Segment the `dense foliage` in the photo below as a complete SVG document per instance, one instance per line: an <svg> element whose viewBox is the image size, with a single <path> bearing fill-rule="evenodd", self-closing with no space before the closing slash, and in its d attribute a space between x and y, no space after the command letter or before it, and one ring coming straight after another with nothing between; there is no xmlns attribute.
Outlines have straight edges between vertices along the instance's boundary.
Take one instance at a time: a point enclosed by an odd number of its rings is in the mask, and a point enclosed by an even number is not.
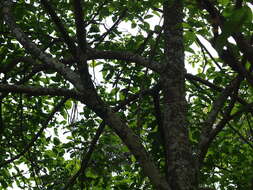
<svg viewBox="0 0 253 190"><path fill-rule="evenodd" d="M181 0L147 0L143 1L111 0L39 0L15 0L1 0L0 5L0 176L0 190L11 189L52 190L69 189L158 189L188 190L200 187L225 190L234 189L243 190L253 188L253 49L252 0L184 0L183 5ZM183 66L183 50L186 55L185 60L187 70ZM179 172L185 169L190 172ZM183 21L179 19L184 15Z"/></svg>

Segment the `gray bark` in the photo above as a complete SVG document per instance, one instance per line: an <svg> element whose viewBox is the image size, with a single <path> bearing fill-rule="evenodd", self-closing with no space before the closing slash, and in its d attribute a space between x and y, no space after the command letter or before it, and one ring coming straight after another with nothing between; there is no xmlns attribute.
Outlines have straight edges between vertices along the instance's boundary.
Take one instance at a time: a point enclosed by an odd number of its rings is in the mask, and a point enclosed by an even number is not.
<svg viewBox="0 0 253 190"><path fill-rule="evenodd" d="M175 1L165 1L164 6L164 24L165 46L165 60L163 73L161 75L162 85L162 89L164 97L164 116L163 127L166 140L166 156L168 168L167 169L167 179L170 185L173 190L191 190L195 189L194 185L196 180L195 169L191 148L188 138L187 119L186 120L187 106L185 98L185 79L184 56L182 25L183 17L183 4L181 0Z"/></svg>

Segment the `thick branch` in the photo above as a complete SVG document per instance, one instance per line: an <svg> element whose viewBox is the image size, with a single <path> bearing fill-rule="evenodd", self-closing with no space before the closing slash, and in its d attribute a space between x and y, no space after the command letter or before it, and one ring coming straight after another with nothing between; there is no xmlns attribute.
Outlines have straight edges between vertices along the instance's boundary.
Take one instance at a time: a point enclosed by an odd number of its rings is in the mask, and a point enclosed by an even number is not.
<svg viewBox="0 0 253 190"><path fill-rule="evenodd" d="M153 61L149 61L149 59L147 59L141 56L130 52L124 51L113 51L107 50L109 51L103 50L97 50L90 48L88 54L88 60L95 59L115 59L120 60L137 63L138 64L144 67L146 67L158 73L162 72L163 67L162 66L161 64Z"/></svg>
<svg viewBox="0 0 253 190"><path fill-rule="evenodd" d="M27 63L31 65L35 63L35 61L30 57L19 57L14 59L8 64L2 64L0 68L0 73L7 73L11 71L18 63L22 62Z"/></svg>
<svg viewBox="0 0 253 190"><path fill-rule="evenodd" d="M238 46L241 51L247 58L252 65L253 63L253 56L252 51L253 53L253 48L248 41L245 40L243 35L241 33L237 32L236 33L232 33L232 35L236 42ZM224 27L224 21L225 19L223 17L215 7L213 3L212 3L208 0L198 0L202 6L204 8L207 10L212 18L212 19L216 20L217 24L221 27L222 31Z"/></svg>
<svg viewBox="0 0 253 190"><path fill-rule="evenodd" d="M98 141L99 137L103 131L105 123L103 122L102 122L98 129L96 134L91 143L88 151L84 156L81 163L81 167L76 174L71 177L64 188L64 190L66 190L72 186L74 185L75 181L78 177L79 176L84 173L87 167L91 157L91 155L95 148L96 142ZM128 105L131 102L137 100L140 96L140 94L145 95L149 94L153 94L158 91L159 91L160 87L160 85L158 84L151 89L150 89L143 91L142 92L131 96L127 99L123 101L121 101L118 105L113 108L113 111L116 112Z"/></svg>
<svg viewBox="0 0 253 190"><path fill-rule="evenodd" d="M74 10L75 22L76 28L76 32L78 45L81 51L78 50L77 59L77 66L79 73L81 79L83 84L86 88L89 88L94 90L94 86L91 79L91 74L90 76L89 71L87 63L87 48L86 35L86 31L85 26L83 13L82 4L80 0L73 0Z"/></svg>
<svg viewBox="0 0 253 190"><path fill-rule="evenodd" d="M48 65L48 67L52 68L55 70L72 83L77 89L81 91L85 89L84 88L78 75L70 69L65 67L66 66L55 59L50 55L43 52L33 43L30 40L24 33L16 24L13 17L12 18L11 11L10 6L11 6L13 2L11 1L4 1L3 13L5 22L6 22L9 27L11 31L16 37L18 41L22 44L24 48L32 54L32 55Z"/></svg>
<svg viewBox="0 0 253 190"><path fill-rule="evenodd" d="M82 51L85 55L86 53L86 45L87 47L86 40L86 35L85 24L84 20L82 4L80 0L75 0L73 1L74 9L75 21L76 27L76 31L77 39L79 47Z"/></svg>
<svg viewBox="0 0 253 190"><path fill-rule="evenodd" d="M10 93L8 92L15 93L24 93L30 96L47 96L45 95L53 96L60 96L76 98L80 98L81 96L81 94L73 90L70 90L62 88L50 88L33 86L21 85L16 85L0 84L0 92Z"/></svg>

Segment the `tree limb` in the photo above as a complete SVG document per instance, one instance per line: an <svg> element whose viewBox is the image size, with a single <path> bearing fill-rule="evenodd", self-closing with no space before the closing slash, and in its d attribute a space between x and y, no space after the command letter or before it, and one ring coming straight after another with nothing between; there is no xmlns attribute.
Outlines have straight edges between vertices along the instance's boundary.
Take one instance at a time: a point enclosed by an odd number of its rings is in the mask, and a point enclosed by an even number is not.
<svg viewBox="0 0 253 190"><path fill-rule="evenodd" d="M40 129L33 138L24 148L22 152L21 152L17 155L12 158L1 163L0 164L0 168L8 164L9 164L18 159L22 156L27 152L29 151L32 146L33 146L36 141L42 134L44 130L47 126L50 121L53 117L55 113L59 111L60 109L65 103L69 98L65 97L67 98L62 99L53 109L46 119L42 124L42 127Z"/></svg>
<svg viewBox="0 0 253 190"><path fill-rule="evenodd" d="M232 115L230 115L231 112L234 106L239 88L239 86L238 86L231 98L231 101L221 121L215 126L214 127L210 133L210 134L207 141L203 144L202 143L201 151L199 155L199 167L201 167L203 161L208 150L208 148L214 139L219 133L226 125L227 124L234 119L239 117L244 113L251 112L252 110L253 103L250 103L245 105L238 111Z"/></svg>
<svg viewBox="0 0 253 190"><path fill-rule="evenodd" d="M207 118L203 123L200 137L199 144L200 158L200 162L204 159L203 154L205 155L207 151L208 147L208 146L212 140L210 140L210 134L212 133L212 129L213 125L217 118L218 114L223 107L228 97L232 95L230 94L236 89L238 90L240 83L242 79L240 77L236 77L221 93L219 97L214 101L211 111L208 113ZM233 107L232 107L230 111L231 111ZM228 115L230 113L229 111Z"/></svg>
<svg viewBox="0 0 253 190"><path fill-rule="evenodd" d="M149 61L149 59L133 53L125 51L118 51L102 50L98 50L90 48L89 48L87 60L98 59L115 59L120 60L137 63L138 64L144 67L146 67L158 73L161 73L163 70L163 66L159 63L153 61Z"/></svg>
<svg viewBox="0 0 253 190"><path fill-rule="evenodd" d="M62 88L50 88L33 86L21 85L16 85L0 84L0 92L5 92L10 93L8 92L17 93L24 93L30 96L47 96L45 95L54 96L62 96L75 98L79 98L83 95L73 90L66 89Z"/></svg>
<svg viewBox="0 0 253 190"><path fill-rule="evenodd" d="M241 33L237 32L233 32L232 35L236 42L238 46L241 51L247 58L252 65L253 63L253 56L252 51L253 53L253 48L244 37ZM212 18L213 19L217 22L223 31L224 25L224 18L219 12L216 8L213 3L212 3L208 0L198 0L198 1L203 8L207 10Z"/></svg>
<svg viewBox="0 0 253 190"><path fill-rule="evenodd" d="M119 116L114 113L101 99L94 90L89 88L87 89L84 87L83 82L77 74L68 68L67 69L64 65L47 54L42 52L35 44L31 42L14 21L10 12L10 6L12 3L12 1L4 1L4 5L3 12L4 18L10 29L17 39L25 48L28 51L34 56L55 70L74 85L79 92L82 92L83 97L81 101L91 109L109 125L113 128L116 133L126 145L129 149L134 155L139 162L146 176L148 176L151 181L157 189L166 190L170 190L169 186L165 178L161 175L159 171L156 167L153 161L151 161L147 152L143 146L141 141L139 137L135 135L134 131L121 120ZM129 55L124 53L123 52L123 58L128 58L124 56Z"/></svg>
<svg viewBox="0 0 253 190"><path fill-rule="evenodd" d="M28 51L35 57L36 57L43 62L48 65L48 67L52 68L62 75L65 78L71 82L77 89L81 91L84 90L83 84L82 84L79 76L74 72L70 69L65 67L64 64L61 63L52 57L52 56L41 51L41 49L39 48L33 43L30 40L18 26L15 22L13 17L12 16L10 6L14 3L11 1L5 1L3 2L4 6L2 10L4 18L11 31L16 37L18 41L22 44L24 48Z"/></svg>
<svg viewBox="0 0 253 190"><path fill-rule="evenodd" d="M61 34L64 40L73 56L76 56L77 52L76 51L76 47L74 42L70 37L68 34L67 30L65 28L60 19L57 15L54 9L51 5L47 0L41 0L41 4L43 5L45 9L52 19L58 30Z"/></svg>
<svg viewBox="0 0 253 190"><path fill-rule="evenodd" d="M78 177L79 176L84 173L87 167L91 157L92 153L94 150L97 142L104 129L106 123L102 122L99 127L94 138L93 139L91 143L87 153L83 155L83 158L81 162L81 166L77 173L72 176L67 183L63 189L63 190L67 190L68 189L74 185L75 181ZM131 97L124 101L122 101L115 107L113 109L114 112L118 111L123 108L131 102L137 99L137 97L138 99L140 94L134 94L136 95L132 95ZM141 91L142 95L149 94L153 94L159 90L160 85L158 84L151 89L145 90L147 91Z"/></svg>
<svg viewBox="0 0 253 190"><path fill-rule="evenodd" d="M199 82L207 86L212 89L218 91L220 91L225 90L223 88L216 85L215 85L207 80L201 78L197 76L187 73L185 76L186 78L187 79L191 81L191 80Z"/></svg>
<svg viewBox="0 0 253 190"><path fill-rule="evenodd" d="M75 23L76 27L76 31L77 39L79 47L86 56L87 47L86 49L87 44L86 39L86 32L84 19L83 12L82 4L80 0L73 0L74 9Z"/></svg>
<svg viewBox="0 0 253 190"><path fill-rule="evenodd" d="M72 188L77 178L82 174L84 174L85 171L89 163L92 153L93 153L98 140L103 131L105 127L105 122L102 122L99 126L96 132L95 136L94 136L90 145L87 152L84 152L82 156L83 157L81 163L80 169L70 178L62 190L69 190L67 189Z"/></svg>
<svg viewBox="0 0 253 190"><path fill-rule="evenodd" d="M125 8L120 15L113 25L103 34L97 39L93 40L90 44L92 44L97 41L99 42L96 44L96 47L105 39L108 34L110 34L110 31L111 33L113 29L119 25L122 20L125 16L127 12L127 10L129 9Z"/></svg>
<svg viewBox="0 0 253 190"><path fill-rule="evenodd" d="M31 65L35 63L35 59L34 61L31 57L19 57L14 59L8 64L2 64L0 68L0 73L7 73L11 71L18 63L22 62L27 63Z"/></svg>

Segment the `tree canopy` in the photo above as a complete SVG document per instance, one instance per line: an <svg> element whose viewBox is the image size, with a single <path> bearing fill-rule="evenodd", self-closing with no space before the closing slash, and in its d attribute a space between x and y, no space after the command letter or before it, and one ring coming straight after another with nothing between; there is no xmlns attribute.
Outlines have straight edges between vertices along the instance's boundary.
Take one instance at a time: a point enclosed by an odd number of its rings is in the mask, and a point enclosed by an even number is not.
<svg viewBox="0 0 253 190"><path fill-rule="evenodd" d="M253 44L252 1L248 0L108 0L15 0L1 0L0 9L0 190L18 189L37 190L131 189L188 190L206 189L228 190L233 189L244 190L253 188Z"/></svg>

